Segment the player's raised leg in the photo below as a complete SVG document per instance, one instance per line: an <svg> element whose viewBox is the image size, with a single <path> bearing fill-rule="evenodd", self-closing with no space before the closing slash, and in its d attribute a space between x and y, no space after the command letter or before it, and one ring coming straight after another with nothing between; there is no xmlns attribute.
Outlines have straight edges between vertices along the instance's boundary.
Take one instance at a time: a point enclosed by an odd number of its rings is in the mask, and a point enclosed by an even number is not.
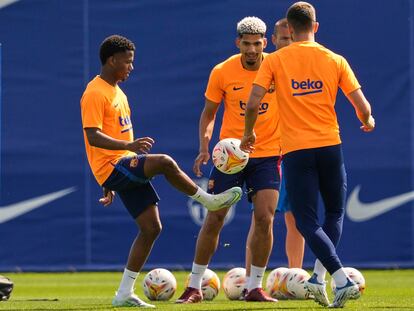
<svg viewBox="0 0 414 311"><path fill-rule="evenodd" d="M209 194L194 183L190 177L183 172L177 164L170 156L162 154L156 154L154 155L147 155L144 166L145 175L150 178L156 175L164 175L169 183L178 190L184 193L205 206L208 210L213 211L221 209L232 205L239 201L242 195L242 191L240 187L233 187L223 192L216 195Z"/></svg>

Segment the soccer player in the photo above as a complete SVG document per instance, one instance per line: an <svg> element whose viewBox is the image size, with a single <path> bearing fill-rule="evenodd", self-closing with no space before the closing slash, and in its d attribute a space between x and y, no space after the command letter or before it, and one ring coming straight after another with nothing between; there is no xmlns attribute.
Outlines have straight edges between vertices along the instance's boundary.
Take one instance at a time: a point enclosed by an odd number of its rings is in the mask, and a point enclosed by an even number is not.
<svg viewBox="0 0 414 311"><path fill-rule="evenodd" d="M376 125L371 113L371 106L364 96L360 86L346 59L315 42L315 34L319 27L314 7L307 2L296 2L287 10L287 19L294 43L289 46L279 50L266 57L259 70L246 107L245 132L240 147L246 151L252 151L256 136L253 130L258 114L261 100L274 80L280 115L281 140L284 157L284 175L288 197L299 230L317 258L312 277L306 283L308 290L313 294L316 301L325 306L329 305L324 278L327 270L335 280L338 287L331 307L342 307L348 299L360 297L357 285L348 278L344 271L336 250L342 231L346 190L346 176L338 124L334 108L338 85L355 108L356 114L362 124L361 129L366 132L372 131ZM325 219L322 227L317 220L318 192L320 192L325 205Z"/></svg>
<svg viewBox="0 0 414 311"><path fill-rule="evenodd" d="M173 159L166 154L147 155L155 140L149 137L134 139L129 106L127 97L119 87L118 83L126 80L133 69L135 45L125 37L113 35L104 40L100 47L101 72L87 86L81 100L81 111L87 157L93 173L97 181L104 189L104 197L99 201L105 206L112 203L115 190L139 228L139 232L131 247L126 267L118 290L112 302L113 306L132 306L153 308L154 306L143 301L134 294L134 283L151 250L154 242L160 233L161 227L157 204L159 198L150 181L154 175L164 175L168 182L177 189L204 205L210 210L216 210L233 204L240 199L242 192L241 188L235 187L219 195L212 195L207 193L200 188L181 170Z"/></svg>
<svg viewBox="0 0 414 311"><path fill-rule="evenodd" d="M287 230L285 244L286 256L287 254L289 268L302 268L305 242L303 237L296 227L296 223L287 197L285 183L283 180L283 160L282 162L282 179L280 187L277 211L284 213L285 222ZM288 26L287 18L284 18L279 20L275 23L274 30L272 37L272 42L275 46L276 50L287 46L292 43L292 38Z"/></svg>
<svg viewBox="0 0 414 311"><path fill-rule="evenodd" d="M209 193L220 193L234 186L246 185L249 201L253 203L254 208L253 219L254 223L252 235L248 242L251 256L250 275L248 286L248 292L245 297L245 301L268 301L273 302L278 300L269 297L262 289L262 281L273 243L273 220L278 198L278 192L280 179L278 162L280 153L278 123L274 91L273 87L269 85L266 95L260 104L260 114L256 128L258 135L255 153L251 154L248 164L241 172L231 175L223 174L213 167L209 179ZM220 139L229 138L241 138L243 134L245 107L252 84L264 57L263 51L267 43L265 36L266 26L264 22L256 17L246 17L237 24L237 34L236 45L241 53L232 56L223 62L215 66L211 73L205 94L205 106L200 118L199 129L199 153L195 161L193 170L197 176L201 176L200 166L207 163L210 157L209 150L209 145L212 135L217 111L222 101L224 102L224 112L220 134ZM201 282L202 276L217 247L219 236L228 208L208 213L197 238L195 255L189 285L176 303L193 303L202 301Z"/></svg>

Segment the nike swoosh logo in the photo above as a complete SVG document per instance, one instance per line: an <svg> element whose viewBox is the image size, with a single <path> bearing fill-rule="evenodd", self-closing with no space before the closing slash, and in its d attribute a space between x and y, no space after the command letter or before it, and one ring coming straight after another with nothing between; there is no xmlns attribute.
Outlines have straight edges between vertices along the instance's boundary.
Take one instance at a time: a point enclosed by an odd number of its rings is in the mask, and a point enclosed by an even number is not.
<svg viewBox="0 0 414 311"><path fill-rule="evenodd" d="M18 0L0 0L0 9L14 3L20 1Z"/></svg>
<svg viewBox="0 0 414 311"><path fill-rule="evenodd" d="M233 91L234 89L235 91L243 89L245 87L233 87Z"/></svg>
<svg viewBox="0 0 414 311"><path fill-rule="evenodd" d="M76 191L76 187L72 187L37 197L9 205L0 207L0 223L4 223L30 211L40 207Z"/></svg>
<svg viewBox="0 0 414 311"><path fill-rule="evenodd" d="M414 200L414 191L409 192L377 201L369 203L364 203L359 200L359 194L361 186L359 184L352 192L349 197L346 208L346 212L348 217L353 221L358 222L366 221L385 213L394 209L410 201Z"/></svg>

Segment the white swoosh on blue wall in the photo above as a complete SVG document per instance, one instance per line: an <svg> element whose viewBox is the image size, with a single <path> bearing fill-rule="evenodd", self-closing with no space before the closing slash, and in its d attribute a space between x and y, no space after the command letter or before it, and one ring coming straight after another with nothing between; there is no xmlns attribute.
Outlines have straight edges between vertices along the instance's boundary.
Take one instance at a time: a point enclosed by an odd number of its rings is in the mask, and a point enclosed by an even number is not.
<svg viewBox="0 0 414 311"><path fill-rule="evenodd" d="M17 2L20 0L0 0L0 9L9 5L15 2Z"/></svg>
<svg viewBox="0 0 414 311"><path fill-rule="evenodd" d="M0 206L0 224L11 220L23 214L30 212L30 211L40 207L58 199L71 193L76 191L76 187L71 187L66 189L40 196L16 203L5 206Z"/></svg>
<svg viewBox="0 0 414 311"><path fill-rule="evenodd" d="M395 196L387 198L377 201L368 203L364 203L359 200L359 194L361 186L359 184L351 193L347 202L346 211L347 215L352 221L359 222L366 221L390 211L407 203L414 200L414 191L412 191Z"/></svg>

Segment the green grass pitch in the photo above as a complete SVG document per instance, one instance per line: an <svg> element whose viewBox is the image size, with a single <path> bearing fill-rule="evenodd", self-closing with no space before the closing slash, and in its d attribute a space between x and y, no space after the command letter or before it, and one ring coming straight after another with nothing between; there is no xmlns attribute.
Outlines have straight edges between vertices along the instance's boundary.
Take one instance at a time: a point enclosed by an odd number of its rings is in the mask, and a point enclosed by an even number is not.
<svg viewBox="0 0 414 311"><path fill-rule="evenodd" d="M3 273L14 281L15 288L9 301L0 302L0 310L131 310L131 308L113 308L110 303L121 277L121 272L80 272L76 273ZM414 310L414 270L364 270L363 273L366 279L367 287L362 297L357 301L350 301L345 305L345 310ZM177 291L171 300L166 302L154 302L158 310L197 310L201 311L224 310L318 310L325 309L312 301L280 301L276 304L270 303L256 303L236 302L227 300L222 289L214 301L191 305L180 305L174 304L174 300L182 293L184 281L189 272L174 272L178 286ZM146 273L142 272L137 282L136 294L147 300L142 291L141 282ZM222 279L225 272L218 272L218 276Z"/></svg>

